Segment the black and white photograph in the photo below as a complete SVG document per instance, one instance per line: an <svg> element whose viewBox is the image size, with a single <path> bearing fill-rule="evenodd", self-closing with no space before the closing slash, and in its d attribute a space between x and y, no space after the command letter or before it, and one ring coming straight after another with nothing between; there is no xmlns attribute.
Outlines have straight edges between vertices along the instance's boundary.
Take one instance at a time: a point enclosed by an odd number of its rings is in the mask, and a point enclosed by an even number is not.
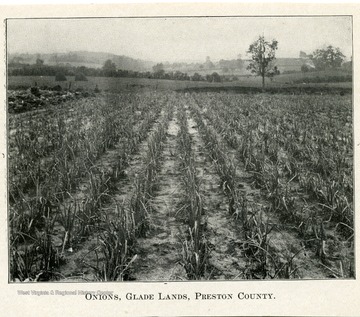
<svg viewBox="0 0 360 317"><path fill-rule="evenodd" d="M142 3L84 4L25 4L0 6L1 47L0 106L0 205L3 229L0 234L0 294L3 311L13 317L66 316L357 316L359 312L359 220L357 215L359 176L358 152L360 148L358 62L360 13L358 4L328 3L226 3L206 2L152 3L146 0Z"/></svg>
<svg viewBox="0 0 360 317"><path fill-rule="evenodd" d="M104 282L214 281L309 280L355 279L354 225L353 94L353 20L349 15L257 16L232 16L29 18L6 19L7 131L8 283L66 282L71 283Z"/></svg>

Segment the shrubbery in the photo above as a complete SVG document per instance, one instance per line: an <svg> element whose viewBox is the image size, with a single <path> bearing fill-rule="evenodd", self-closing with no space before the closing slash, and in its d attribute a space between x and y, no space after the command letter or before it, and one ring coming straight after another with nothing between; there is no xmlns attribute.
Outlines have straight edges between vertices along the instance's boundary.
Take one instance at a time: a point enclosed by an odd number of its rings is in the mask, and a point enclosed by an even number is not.
<svg viewBox="0 0 360 317"><path fill-rule="evenodd" d="M56 73L55 77L55 81L66 81L67 79L64 73L60 72Z"/></svg>
<svg viewBox="0 0 360 317"><path fill-rule="evenodd" d="M75 75L75 81L86 81L88 80L86 76L82 73L78 73L76 74Z"/></svg>

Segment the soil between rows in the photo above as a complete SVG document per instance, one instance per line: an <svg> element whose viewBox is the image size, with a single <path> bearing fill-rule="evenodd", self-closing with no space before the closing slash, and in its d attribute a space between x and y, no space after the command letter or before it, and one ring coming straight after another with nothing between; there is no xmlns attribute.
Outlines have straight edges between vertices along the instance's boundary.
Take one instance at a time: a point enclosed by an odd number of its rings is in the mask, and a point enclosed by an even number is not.
<svg viewBox="0 0 360 317"><path fill-rule="evenodd" d="M187 111L189 132L192 137L193 143L193 149L195 156L195 163L201 185L202 192L204 199L206 223L207 223L206 237L209 243L210 251L208 274L208 278L221 280L228 279L236 279L241 278L242 273L245 271L246 263L240 247L241 233L236 226L234 221L228 211L228 204L221 188L221 182L211 161L207 158L204 144L199 134L196 123L190 115L190 111Z"/></svg>
<svg viewBox="0 0 360 317"><path fill-rule="evenodd" d="M176 159L176 140L179 129L175 114L168 127L166 142L162 157L162 167L158 179L158 189L155 196L152 200L153 213L151 213L150 220L151 225L150 230L146 238L138 239L137 248L138 259L134 265L133 275L136 280L147 281L176 280L186 280L186 273L184 269L180 264L181 250L181 237L184 230L183 226L177 218L178 209L178 203L181 198L181 185L179 168Z"/></svg>

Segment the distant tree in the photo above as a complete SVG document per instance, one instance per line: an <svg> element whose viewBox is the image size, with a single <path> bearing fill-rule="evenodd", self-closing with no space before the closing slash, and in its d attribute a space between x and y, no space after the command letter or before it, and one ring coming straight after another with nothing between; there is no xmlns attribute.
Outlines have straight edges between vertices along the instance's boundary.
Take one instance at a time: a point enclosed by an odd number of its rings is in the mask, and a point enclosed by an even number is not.
<svg viewBox="0 0 360 317"><path fill-rule="evenodd" d="M159 63L153 66L153 72L156 73L164 71L164 67L163 63Z"/></svg>
<svg viewBox="0 0 360 317"><path fill-rule="evenodd" d="M161 63L159 63L153 66L154 77L157 78L163 78L165 74L164 65Z"/></svg>
<svg viewBox="0 0 360 317"><path fill-rule="evenodd" d="M323 49L318 49L313 53L313 57L312 59L316 68L316 69L321 70L335 68L340 67L345 57L345 55L341 52L339 48L336 48L331 45L330 44L327 48Z"/></svg>
<svg viewBox="0 0 360 317"><path fill-rule="evenodd" d="M222 68L228 67L229 63L229 61L227 60L221 59L221 61L220 59L218 63L221 69Z"/></svg>
<svg viewBox="0 0 360 317"><path fill-rule="evenodd" d="M36 66L42 66L44 64L44 60L43 60L39 58L37 58L36 61Z"/></svg>
<svg viewBox="0 0 360 317"><path fill-rule="evenodd" d="M109 59L107 60L106 60L103 66L103 72L104 76L109 77L114 77L116 74L116 67L115 63L111 62L113 61Z"/></svg>
<svg viewBox="0 0 360 317"><path fill-rule="evenodd" d="M214 67L214 65L211 61L209 55L208 57L207 55L206 60L204 64L204 68L209 69L213 69Z"/></svg>
<svg viewBox="0 0 360 317"><path fill-rule="evenodd" d="M185 79L185 75L187 74L185 74L180 71L177 71L173 73L173 79L176 80L183 80Z"/></svg>
<svg viewBox="0 0 360 317"><path fill-rule="evenodd" d="M222 81L220 76L217 72L213 72L211 75L207 74L206 76L206 80L209 82L220 82Z"/></svg>
<svg viewBox="0 0 360 317"><path fill-rule="evenodd" d="M203 79L203 77L198 73L194 73L192 77L190 78L194 81L202 81Z"/></svg>
<svg viewBox="0 0 360 317"><path fill-rule="evenodd" d="M262 76L262 88L265 89L265 77L272 77L280 72L275 67L272 62L275 58L275 52L278 48L278 41L274 40L270 42L265 40L264 36L259 36L259 38L250 45L247 53L251 55L252 62L248 65L247 69L258 76Z"/></svg>

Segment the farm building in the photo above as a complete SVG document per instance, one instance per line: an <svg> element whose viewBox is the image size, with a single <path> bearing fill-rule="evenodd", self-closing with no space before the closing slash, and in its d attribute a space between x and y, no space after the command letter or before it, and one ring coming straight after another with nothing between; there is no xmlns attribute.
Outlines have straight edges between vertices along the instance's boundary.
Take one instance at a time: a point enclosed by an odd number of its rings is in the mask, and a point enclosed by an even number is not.
<svg viewBox="0 0 360 317"><path fill-rule="evenodd" d="M288 72L301 71L301 66L305 65L309 68L315 68L315 67L311 59L307 58L276 58L275 63L281 73Z"/></svg>
<svg viewBox="0 0 360 317"><path fill-rule="evenodd" d="M280 72L280 73L293 72L301 72L301 68L304 64L305 65L310 69L314 69L316 67L315 66L312 60L307 56L303 58L275 58L274 63L278 68ZM244 63L244 70L246 71L247 66L250 64L251 60L245 60Z"/></svg>

